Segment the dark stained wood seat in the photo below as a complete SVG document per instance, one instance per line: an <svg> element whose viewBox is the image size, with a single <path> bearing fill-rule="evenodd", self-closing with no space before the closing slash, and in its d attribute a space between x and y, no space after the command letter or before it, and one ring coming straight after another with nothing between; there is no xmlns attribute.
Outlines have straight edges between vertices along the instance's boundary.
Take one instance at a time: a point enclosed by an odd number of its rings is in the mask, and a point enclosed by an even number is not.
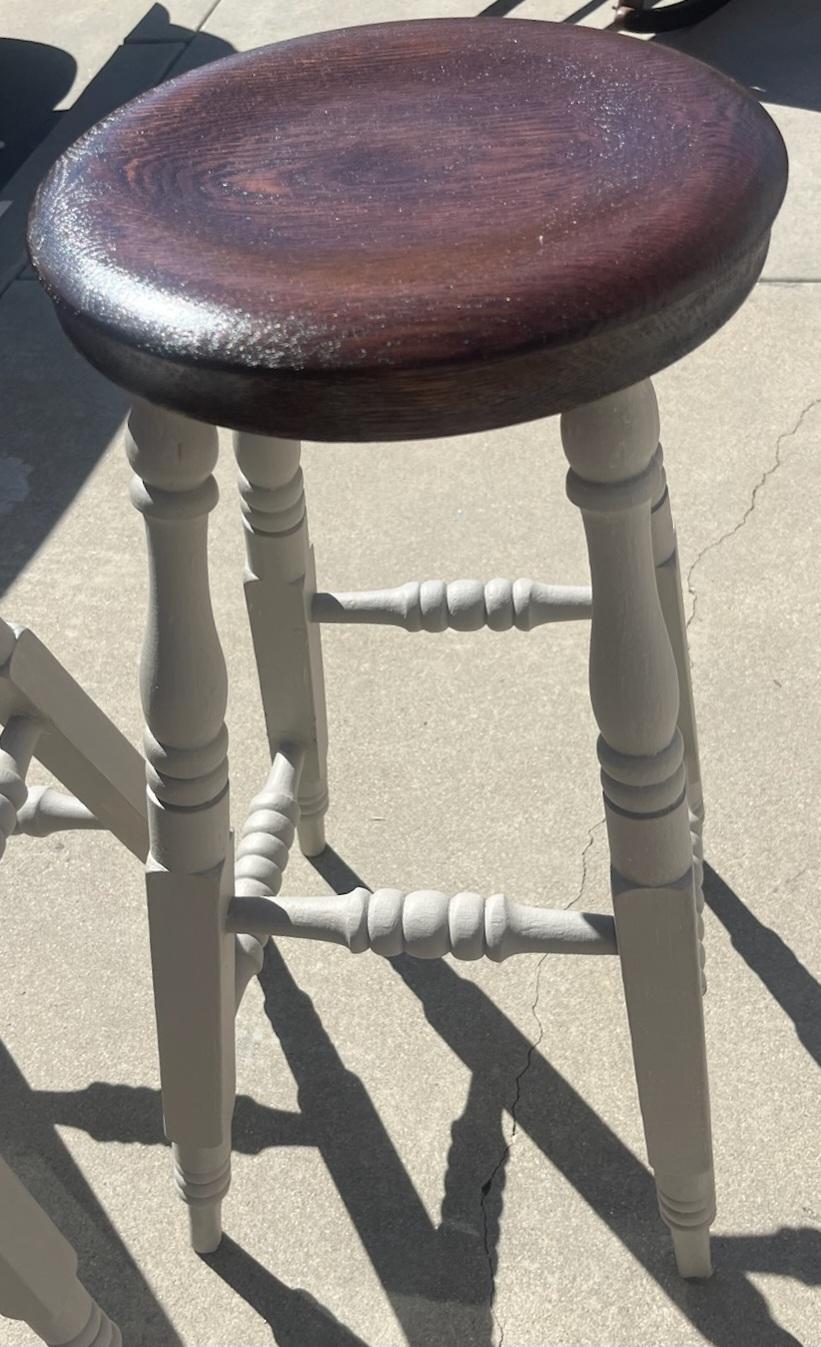
<svg viewBox="0 0 821 1347"><path fill-rule="evenodd" d="M538 418L608 394L656 372L698 345L731 316L759 275L786 181L786 153L772 121L747 92L711 68L669 50L613 34L539 21L456 19L371 25L302 38L221 60L141 96L93 129L60 160L41 188L29 227L32 258L71 339L100 370L132 392L205 421L268 434L324 440L379 440L450 435Z"/></svg>

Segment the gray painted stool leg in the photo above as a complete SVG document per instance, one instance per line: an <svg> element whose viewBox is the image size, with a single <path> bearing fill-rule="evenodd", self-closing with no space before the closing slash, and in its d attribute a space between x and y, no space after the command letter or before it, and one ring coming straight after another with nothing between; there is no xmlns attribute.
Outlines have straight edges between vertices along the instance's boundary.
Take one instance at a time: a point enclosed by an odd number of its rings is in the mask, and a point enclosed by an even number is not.
<svg viewBox="0 0 821 1347"><path fill-rule="evenodd" d="M165 1130L173 1144L175 1179L189 1210L192 1245L200 1253L215 1249L221 1237L220 1203L230 1183L230 1129L234 1098L234 939L225 930L225 913L234 887L229 835L225 666L211 610L207 562L207 518L218 497L212 471L218 454L215 429L138 402L129 419L129 459L136 472L131 498L145 518L149 554L149 612L141 665L141 692L146 721L147 794L150 847L147 874L148 911Z"/></svg>
<svg viewBox="0 0 821 1347"><path fill-rule="evenodd" d="M3 855L8 839L15 830L19 811L25 803L28 793L25 779L42 727L36 718L16 716L11 718L0 736L0 859Z"/></svg>
<svg viewBox="0 0 821 1347"><path fill-rule="evenodd" d="M696 722L687 638L687 631L677 543L668 488L659 445L661 476L659 495L653 502L651 516L653 549L659 597L676 664L680 694L678 725L683 738L690 819L694 858L699 937L702 943L701 956L703 970L705 958L703 942L703 835L704 807ZM706 991L706 980L702 970L702 988Z"/></svg>
<svg viewBox="0 0 821 1347"><path fill-rule="evenodd" d="M661 496L657 411L652 387L648 382L563 415L561 436L570 465L567 494L582 511L589 550L593 595L590 661L591 700L600 730L599 748L610 847L615 921L641 1108L650 1163L654 1169L661 1212L672 1233L678 1268L683 1277L710 1275L709 1227L715 1212L708 1093L694 874L676 665L658 594L652 545L651 502Z"/></svg>
<svg viewBox="0 0 821 1347"><path fill-rule="evenodd" d="M235 434L235 449L239 470L247 556L245 591L272 762L283 743L299 745L305 753L299 784L300 815L296 831L302 852L311 857L325 847L324 817L328 802L327 777L327 730L319 625L310 621L311 605L316 588L313 552L310 546L298 442L239 433Z"/></svg>
<svg viewBox="0 0 821 1347"><path fill-rule="evenodd" d="M75 1251L6 1163L0 1158L0 1313L7 1318L25 1321L42 1340L53 1347L122 1347L120 1329L110 1320L77 1278L77 1256Z"/></svg>

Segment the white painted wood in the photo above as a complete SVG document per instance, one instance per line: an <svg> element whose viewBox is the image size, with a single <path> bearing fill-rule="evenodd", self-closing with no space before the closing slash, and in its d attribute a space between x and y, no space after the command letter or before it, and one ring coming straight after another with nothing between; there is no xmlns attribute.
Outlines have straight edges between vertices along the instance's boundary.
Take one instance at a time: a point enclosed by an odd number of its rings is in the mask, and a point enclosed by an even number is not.
<svg viewBox="0 0 821 1347"><path fill-rule="evenodd" d="M33 718L18 715L11 718L0 736L0 858L4 854L7 838L15 831L21 809L24 805L27 797L26 777L42 728L42 723Z"/></svg>
<svg viewBox="0 0 821 1347"><path fill-rule="evenodd" d="M16 643L16 633L14 629L0 617L0 676L4 673L3 667L11 657Z"/></svg>
<svg viewBox="0 0 821 1347"><path fill-rule="evenodd" d="M77 1278L77 1256L72 1247L6 1163L0 1157L0 1314L10 1319L23 1320L46 1343L61 1347L123 1347L120 1331L93 1299Z"/></svg>
<svg viewBox="0 0 821 1347"><path fill-rule="evenodd" d="M660 601L677 669L680 693L678 725L683 737L691 809L699 810L702 804L701 775L686 626L677 541L672 517L669 490L664 469L662 451L659 445L660 493L652 507L651 522L656 578Z"/></svg>
<svg viewBox="0 0 821 1347"><path fill-rule="evenodd" d="M312 621L323 623L362 623L399 626L410 632L441 632L445 630L472 631L485 627L498 632L513 629L527 631L547 623L589 619L591 600L590 587L549 585L526 579L509 580L498 578L486 582L472 580L408 582L398 587L378 590L315 594L311 608Z"/></svg>
<svg viewBox="0 0 821 1347"><path fill-rule="evenodd" d="M271 758L286 741L301 746L305 754L299 789L300 818L297 829L300 847L307 856L317 855L325 846L324 818L328 802L327 777L327 727L319 627L309 619L316 587L314 558L309 538L298 443L238 432L234 439L245 529L246 555L245 593L254 646Z"/></svg>
<svg viewBox="0 0 821 1347"><path fill-rule="evenodd" d="M485 956L498 963L518 953L617 954L614 921L607 916L515 904L498 894L486 899L469 891L450 898L437 891L424 890L407 893L393 889L370 891L360 887L348 894L306 898L235 897L230 903L227 917L229 930L252 933L259 938L291 936L346 945L355 954L371 949L387 958L403 953L430 960L450 954L461 960L475 960Z"/></svg>
<svg viewBox="0 0 821 1347"><path fill-rule="evenodd" d="M230 1127L234 1096L234 941L224 928L227 905L234 886L230 852L225 667L211 608L207 560L207 518L218 497L212 472L217 456L216 430L138 401L129 418L128 455L135 472L131 498L145 519L149 555L149 611L141 665L141 692L146 721L147 794L150 847L147 875L148 910L165 1130L173 1145L176 1184L189 1209L192 1246L201 1253L215 1249L221 1237L221 1202L230 1182Z"/></svg>
<svg viewBox="0 0 821 1347"><path fill-rule="evenodd" d="M705 962L703 911L703 836L704 806L695 712L687 637L687 628L676 534L672 516L669 491L663 465L663 455L660 443L658 449L660 468L659 494L652 504L651 519L654 558L659 597L676 665L680 695L678 725L683 738L695 873L696 896L702 969ZM702 971L702 990L706 992L706 979Z"/></svg>
<svg viewBox="0 0 821 1347"><path fill-rule="evenodd" d="M275 755L271 769L263 789L252 801L238 844L235 862L235 891L244 897L271 898L279 892L295 834L299 813L297 794L305 752L295 745L282 745ZM263 946L269 936L237 935L235 988L237 1008L250 980L262 970Z"/></svg>
<svg viewBox="0 0 821 1347"><path fill-rule="evenodd" d="M104 825L75 797L50 787L34 787L29 790L25 803L18 809L16 833L39 837L48 836L56 832L74 830L100 830Z"/></svg>
<svg viewBox="0 0 821 1347"><path fill-rule="evenodd" d="M36 756L75 797L138 858L145 859L148 843L146 822L144 769L142 757L30 630L0 622L0 723L18 714L42 720L44 726L37 745Z"/></svg>
<svg viewBox="0 0 821 1347"><path fill-rule="evenodd" d="M650 505L662 495L656 400L649 381L562 416L562 438L570 466L567 495L582 510L588 546L593 592L590 662L591 701L601 732L599 747L611 858L616 929L648 1154L655 1173L661 1213L671 1230L679 1271L685 1277L710 1275L709 1227L715 1214L709 1105L693 863L676 664L659 598L653 550Z"/></svg>

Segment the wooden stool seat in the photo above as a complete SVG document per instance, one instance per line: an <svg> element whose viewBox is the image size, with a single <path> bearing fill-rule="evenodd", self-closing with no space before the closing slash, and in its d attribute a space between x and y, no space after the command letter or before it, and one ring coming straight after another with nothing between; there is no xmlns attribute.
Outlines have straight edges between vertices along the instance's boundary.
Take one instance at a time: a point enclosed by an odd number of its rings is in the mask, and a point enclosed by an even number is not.
<svg viewBox="0 0 821 1347"><path fill-rule="evenodd" d="M420 438L481 430L554 414L636 383L682 356L715 331L741 303L759 274L786 180L786 156L775 126L749 94L717 72L675 52L611 34L541 21L455 19L370 25L302 38L222 60L155 89L114 114L77 143L42 186L29 231L33 261L73 342L111 379L151 401L199 419L270 435L333 441Z"/></svg>

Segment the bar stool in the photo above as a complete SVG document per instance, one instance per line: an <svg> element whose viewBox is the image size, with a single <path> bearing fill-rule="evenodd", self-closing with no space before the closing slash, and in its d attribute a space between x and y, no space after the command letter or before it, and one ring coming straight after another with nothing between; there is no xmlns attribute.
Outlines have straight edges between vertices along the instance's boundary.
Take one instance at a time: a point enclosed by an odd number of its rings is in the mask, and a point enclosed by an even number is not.
<svg viewBox="0 0 821 1347"><path fill-rule="evenodd" d="M702 1004L701 789L678 565L651 375L695 348L731 317L759 276L786 181L786 153L772 121L749 94L708 67L667 50L568 25L508 20L395 22L319 34L229 58L159 87L106 119L62 157L39 192L30 227L31 258L71 341L101 372L134 394L128 451L150 551L150 609L141 669L150 847L147 890L165 1124L196 1250L213 1250L221 1239L220 1203L229 1186L235 1006L270 934L336 940L359 952L500 959L525 950L619 955L648 1152L682 1276L709 1276L714 1193ZM308 856L324 847L326 733L319 628L323 621L389 622L424 631L524 628L591 614L589 592L518 580L430 582L355 594L317 593L299 463L299 440L386 442L487 430L561 413L569 495L584 517L592 577L591 686L611 853L614 919L516 906L500 896L359 890L342 897L275 899L295 829ZM206 520L215 503L216 424L234 429L247 548L246 592L273 768L239 838L235 871L229 829L225 668L209 601Z"/></svg>

